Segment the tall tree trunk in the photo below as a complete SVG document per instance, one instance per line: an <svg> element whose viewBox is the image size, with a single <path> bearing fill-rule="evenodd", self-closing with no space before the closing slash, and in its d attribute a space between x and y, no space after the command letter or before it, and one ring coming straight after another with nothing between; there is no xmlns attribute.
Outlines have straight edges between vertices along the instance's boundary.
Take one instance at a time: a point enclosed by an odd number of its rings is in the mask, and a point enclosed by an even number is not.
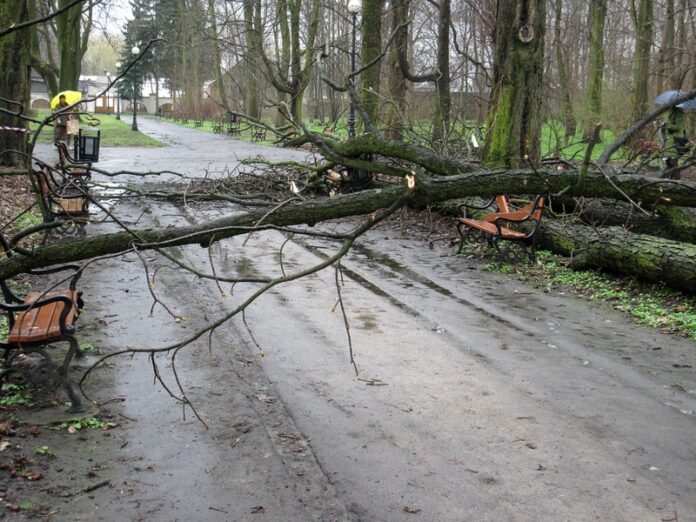
<svg viewBox="0 0 696 522"><path fill-rule="evenodd" d="M666 0L665 7L665 17L662 34L662 40L657 62L657 74L656 78L657 84L657 93L661 92L666 89L670 82L670 78L675 72L674 68L675 64L675 7L674 0Z"/></svg>
<svg viewBox="0 0 696 522"><path fill-rule="evenodd" d="M515 167L531 162L536 163L540 160L541 108L545 26L545 0L499 0L496 20L493 79L494 83L487 120L488 134L484 150L484 164L494 167Z"/></svg>
<svg viewBox="0 0 696 522"><path fill-rule="evenodd" d="M260 83L258 77L258 68L260 64L258 57L257 50L258 46L255 41L257 37L257 31L260 31L261 22L259 0L245 0L243 5L245 32L246 60L244 65L245 77L246 82L245 89L245 111L247 115L255 119L260 119Z"/></svg>
<svg viewBox="0 0 696 522"><path fill-rule="evenodd" d="M368 64L380 55L382 42L381 18L384 0L364 0L362 5L363 9L362 16L362 31L361 60L363 65ZM371 124L376 126L379 118L380 100L380 60L371 67L362 72L360 80L360 99Z"/></svg>
<svg viewBox="0 0 696 522"><path fill-rule="evenodd" d="M225 107L228 107L226 91L222 72L220 46L219 45L219 37L217 25L217 19L215 7L215 0L208 0L208 16L211 27L210 33L212 42L212 64L220 103Z"/></svg>
<svg viewBox="0 0 696 522"><path fill-rule="evenodd" d="M632 112L632 121L637 121L645 114L645 110L648 102L648 84L650 68L651 47L653 42L653 0L638 0L639 4L636 12L634 0L632 0L633 6L633 15L635 28L636 38L633 60L633 89Z"/></svg>
<svg viewBox="0 0 696 522"><path fill-rule="evenodd" d="M407 81L399 65L399 53L406 54L407 41L405 30L398 33L389 51L388 70L388 102L386 116L386 134L390 139L403 140L403 131L406 106L407 86ZM408 18L408 0L395 0L392 7L392 32L396 31L398 26L407 22Z"/></svg>
<svg viewBox="0 0 696 522"><path fill-rule="evenodd" d="M81 68L81 62L87 48L87 42L91 26L92 0L84 0L56 17L56 37L60 60L58 74L58 90L77 90ZM60 8L67 6L71 0L60 0L58 4ZM86 12L87 19L83 24L83 11Z"/></svg>
<svg viewBox="0 0 696 522"><path fill-rule="evenodd" d="M676 33L675 40L678 47L675 58L675 69L674 74L670 77L670 81L668 87L672 89L676 89L685 88L684 84L684 79L689 69L688 40L688 28L686 23L687 11L687 0L680 0L679 9L675 14L676 24Z"/></svg>
<svg viewBox="0 0 696 522"><path fill-rule="evenodd" d="M435 81L437 97L437 102L435 114L433 121L433 143L446 143L446 136L449 130L451 102L450 87L450 41L451 9L451 0L441 0L439 6L437 64L438 68Z"/></svg>
<svg viewBox="0 0 696 522"><path fill-rule="evenodd" d="M601 122L603 81L605 61L604 40L604 31L607 8L607 0L590 0L589 8L590 28L589 61L588 82L585 120L583 124L583 135L585 140L592 140L595 127Z"/></svg>
<svg viewBox="0 0 696 522"><path fill-rule="evenodd" d="M20 114L29 108L30 98L30 31L17 31L0 38L0 92L4 98L16 103L3 102L3 107ZM4 153L0 157L0 165L7 166L26 167L29 162L24 154L28 149L27 133L20 131L13 131L7 130L0 132L0 150ZM0 5L0 27L4 28L28 20L28 0L1 0ZM18 118L0 112L0 124L20 129L26 128L24 122ZM3 152L15 149L19 154Z"/></svg>
<svg viewBox="0 0 696 522"><path fill-rule="evenodd" d="M565 143L569 143L575 134L576 129L576 125L570 93L570 88L566 71L563 47L563 41L561 33L562 13L562 0L556 0L556 11L554 31L556 46L556 58L562 102L563 121L565 130Z"/></svg>

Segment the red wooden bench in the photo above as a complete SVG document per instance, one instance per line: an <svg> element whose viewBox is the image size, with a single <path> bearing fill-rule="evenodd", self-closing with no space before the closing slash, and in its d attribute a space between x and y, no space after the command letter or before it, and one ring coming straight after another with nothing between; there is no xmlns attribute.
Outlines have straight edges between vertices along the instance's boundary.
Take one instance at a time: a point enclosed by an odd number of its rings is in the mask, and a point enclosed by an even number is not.
<svg viewBox="0 0 696 522"><path fill-rule="evenodd" d="M528 204L517 210L511 210L509 202L505 196L501 195L494 198L498 205L498 212L492 212L479 219L464 216L458 219L458 230L461 240L458 254L462 249L471 231L479 232L495 247L499 254L499 259L502 260L503 252L500 251L499 244L501 240L516 242L524 246L529 256L530 263L535 259L535 239L541 223L544 200L543 196L537 196Z"/></svg>
<svg viewBox="0 0 696 522"><path fill-rule="evenodd" d="M61 142L56 142L55 145L58 151L59 157L59 161L58 166L63 173L68 176L74 176L79 178L90 179L91 177L91 162L76 160L71 156L65 143Z"/></svg>
<svg viewBox="0 0 696 522"><path fill-rule="evenodd" d="M46 214L44 217L47 222L63 218L70 218L78 216L84 216L88 214L88 205L89 201L86 196L85 189L83 184L77 184L68 180L57 181L52 170L46 165L40 165L39 169L33 171L38 188L40 192Z"/></svg>
<svg viewBox="0 0 696 522"><path fill-rule="evenodd" d="M47 368L52 372L56 372L71 402L70 411L81 411L81 402L68 377L68 369L73 357L82 355L75 337L75 325L84 304L76 285L81 274L80 267L76 265L66 265L47 269L29 271L35 275L44 275L66 270L71 270L75 272L71 278L68 288L29 293L22 297L13 292L6 280L0 280L0 288L3 298L0 302L0 308L7 316L9 330L6 341L0 341L0 348L3 352L4 360L0 373L0 381L9 380L16 374L29 375L29 380L36 383L35 373L41 375ZM20 354L30 355L38 352L44 361L28 371L14 364ZM67 342L69 346L61 364L56 364L49 354L57 350L53 343ZM11 256L13 252L11 246L4 237L0 235L1 256Z"/></svg>

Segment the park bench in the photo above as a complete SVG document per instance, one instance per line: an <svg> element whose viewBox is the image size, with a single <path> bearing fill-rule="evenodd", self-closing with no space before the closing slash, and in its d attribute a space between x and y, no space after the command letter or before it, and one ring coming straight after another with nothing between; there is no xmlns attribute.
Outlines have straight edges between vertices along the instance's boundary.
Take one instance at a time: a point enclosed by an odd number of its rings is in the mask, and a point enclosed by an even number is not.
<svg viewBox="0 0 696 522"><path fill-rule="evenodd" d="M22 297L15 293L6 279L0 280L0 288L2 295L0 302L0 311L5 313L8 323L8 334L6 340L0 342L4 360L0 369L0 382L11 382L19 377L21 382L29 381L36 385L56 374L71 402L70 411L81 411L81 402L68 377L68 369L73 357L83 356L75 336L76 322L84 306L81 294L76 288L81 272L79 265L64 265L47 269L27 271L33 275L45 275L70 270L74 272L67 288L57 289L55 286L44 292L31 292ZM16 236L11 244L4 236L0 235L0 257L11 256L19 240ZM43 358L42 362L28 369L17 363L24 359L20 355L28 356L37 352ZM53 344L67 341L69 346L59 366L50 355L58 350Z"/></svg>
<svg viewBox="0 0 696 522"><path fill-rule="evenodd" d="M509 202L506 196L500 195L493 200L497 203L498 211L486 214L481 219L471 218L465 215L459 218L457 224L460 237L460 245L458 253L460 253L464 245L472 232L477 232L496 248L501 263L507 253L515 253L510 250L505 252L500 249L500 241L507 241L521 245L528 255L530 263L535 260L535 240L540 227L544 202L544 198L538 195L528 204L516 210L512 210ZM465 204L465 208L481 210L488 207L473 207Z"/></svg>
<svg viewBox="0 0 696 522"><path fill-rule="evenodd" d="M91 179L91 162L75 159L71 156L65 143L57 141L55 145L58 151L59 159L58 166L63 173L68 176L86 179Z"/></svg>
<svg viewBox="0 0 696 522"><path fill-rule="evenodd" d="M640 156L644 159L650 158L658 154L662 148L660 144L657 140L643 139L639 139L630 143L630 148L633 153Z"/></svg>
<svg viewBox="0 0 696 522"><path fill-rule="evenodd" d="M295 129L291 129L286 132L286 133L282 135L280 141L283 143L288 143L292 141L298 139L299 135L298 131Z"/></svg>
<svg viewBox="0 0 696 522"><path fill-rule="evenodd" d="M213 122L212 126L212 130L214 134L221 134L223 131L224 127L222 123L220 122Z"/></svg>
<svg viewBox="0 0 696 522"><path fill-rule="evenodd" d="M203 126L203 121L201 120L194 120L194 127L198 128Z"/></svg>
<svg viewBox="0 0 696 522"><path fill-rule="evenodd" d="M251 135L252 141L258 141L265 140L266 138L266 129L261 127L253 127L251 131Z"/></svg>
<svg viewBox="0 0 696 522"><path fill-rule="evenodd" d="M88 214L88 199L84 185L79 182L68 178L58 181L53 170L47 165L37 162L38 169L34 170L35 181L40 193L46 214L44 218L47 223L56 219L69 218L79 216L84 216Z"/></svg>
<svg viewBox="0 0 696 522"><path fill-rule="evenodd" d="M241 132L240 123L241 122L237 121L235 122L227 123L226 126L226 133L229 135L233 135L242 133Z"/></svg>

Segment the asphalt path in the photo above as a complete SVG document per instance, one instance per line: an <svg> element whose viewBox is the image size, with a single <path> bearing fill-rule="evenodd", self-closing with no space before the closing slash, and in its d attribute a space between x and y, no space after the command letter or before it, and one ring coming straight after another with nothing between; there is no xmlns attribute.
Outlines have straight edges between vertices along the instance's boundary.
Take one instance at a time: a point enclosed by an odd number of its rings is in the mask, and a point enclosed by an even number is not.
<svg viewBox="0 0 696 522"><path fill-rule="evenodd" d="M153 382L152 367L144 357L117 359L92 390L103 400L119 396L122 442L102 445L101 459L111 462L110 483L128 486L103 488L90 497L71 501L70 509L84 520L354 520L377 521L696 520L696 352L691 341L630 324L625 316L607 306L532 288L450 254L445 246L428 247L410 227L391 221L367 234L344 260L341 291L359 375L350 365L346 330L338 299L335 272L331 269L270 291L238 317L181 353L178 367L188 395L210 427L206 429ZM194 331L237 306L253 289L252 285L224 286L190 277L153 255L145 256L150 274L157 272L157 292L172 311L187 318L174 320L160 305L150 317L151 299L141 259L133 255L100 263L85 274L85 296L101 295L87 310L96 330L86 333L107 352L126 346L161 346ZM233 169L240 157L304 160L308 153L267 148L143 118L140 129L170 145L160 149L103 149L101 169L176 170L199 176ZM337 248L334 244L272 232L223 241L208 250L195 246L176 249L180 259L208 271L212 262L218 274L280 275L280 248L286 272L314 265ZM147 201L113 201L116 214L127 222L160 227L203 222L229 210L217 205L180 206ZM172 385L171 367L163 360L161 367ZM109 224L95 224L93 231L108 230ZM346 228L350 223L333 223L329 227Z"/></svg>

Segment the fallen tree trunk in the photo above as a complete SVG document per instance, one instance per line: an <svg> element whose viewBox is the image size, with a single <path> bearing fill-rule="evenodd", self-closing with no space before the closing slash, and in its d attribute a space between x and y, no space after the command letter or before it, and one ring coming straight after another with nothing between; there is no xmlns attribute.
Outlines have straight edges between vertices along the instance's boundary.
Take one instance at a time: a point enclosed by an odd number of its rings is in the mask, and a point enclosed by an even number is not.
<svg viewBox="0 0 696 522"><path fill-rule="evenodd" d="M281 204L272 212L267 209L246 209L240 213L194 226L124 231L38 248L29 253L0 260L0 278L10 277L31 269L115 254L137 248L141 250L198 243L205 246L222 239L265 227L282 227L301 224L311 225L325 220L368 214L390 206L402 196L403 185L370 190L328 199L296 200ZM582 187L574 186L576 175L569 171L561 172L555 171L545 172L510 170L499 170L444 177L418 176L411 204L420 207L447 200L478 195L489 196L505 192L513 194L552 194L560 192L573 196L595 196L624 199L624 193L645 204L669 203L684 206L696 206L696 184L648 178L632 175L621 175L608 178L598 173L589 172Z"/></svg>
<svg viewBox="0 0 696 522"><path fill-rule="evenodd" d="M642 280L665 284L689 293L696 293L696 245L678 242L652 236L631 233L620 227L604 227L597 230L587 226L567 224L557 220L545 220L543 233L538 241L540 247L572 258L571 267L575 269L595 268L618 274L630 275Z"/></svg>
<svg viewBox="0 0 696 522"><path fill-rule="evenodd" d="M660 205L649 216L639 211L624 202L583 198L579 205L571 198L554 199L554 208L560 211L576 213L585 222L593 226L619 226L637 234L644 234L682 242L696 243L696 210L691 208Z"/></svg>

